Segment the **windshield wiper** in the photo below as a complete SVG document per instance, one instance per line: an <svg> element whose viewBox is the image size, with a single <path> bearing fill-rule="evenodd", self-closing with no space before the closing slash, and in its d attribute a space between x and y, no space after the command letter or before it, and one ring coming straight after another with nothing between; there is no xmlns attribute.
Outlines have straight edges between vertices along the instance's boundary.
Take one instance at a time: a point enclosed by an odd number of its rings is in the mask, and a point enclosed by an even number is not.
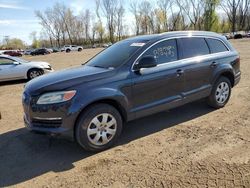
<svg viewBox="0 0 250 188"><path fill-rule="evenodd" d="M107 68L102 66L96 65L92 66L94 67L101 68L105 68L105 69Z"/></svg>

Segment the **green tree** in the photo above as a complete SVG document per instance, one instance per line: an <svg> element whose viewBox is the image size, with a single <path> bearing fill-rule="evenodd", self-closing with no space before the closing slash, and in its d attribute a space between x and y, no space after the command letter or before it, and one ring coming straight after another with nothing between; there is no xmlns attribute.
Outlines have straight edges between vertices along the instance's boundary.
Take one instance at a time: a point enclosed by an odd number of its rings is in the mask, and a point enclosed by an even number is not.
<svg viewBox="0 0 250 188"><path fill-rule="evenodd" d="M30 37L32 40L32 46L31 44L32 48L39 48L40 47L40 43L38 39L37 38L37 33L38 32L34 31L30 33Z"/></svg>
<svg viewBox="0 0 250 188"><path fill-rule="evenodd" d="M204 29L207 31L218 31L219 28L218 27L219 21L218 16L216 12L216 9L220 2L219 0L205 0L205 9L203 19L204 17Z"/></svg>

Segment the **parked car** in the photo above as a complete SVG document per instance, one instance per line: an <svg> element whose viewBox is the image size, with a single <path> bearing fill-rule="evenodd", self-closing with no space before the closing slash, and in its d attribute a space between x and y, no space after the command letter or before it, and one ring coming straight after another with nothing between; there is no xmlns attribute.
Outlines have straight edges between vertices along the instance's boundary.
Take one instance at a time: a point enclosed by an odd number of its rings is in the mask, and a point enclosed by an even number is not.
<svg viewBox="0 0 250 188"><path fill-rule="evenodd" d="M231 34L229 33L224 33L223 36L226 37L227 41L228 40L233 38Z"/></svg>
<svg viewBox="0 0 250 188"><path fill-rule="evenodd" d="M30 55L34 56L35 55L43 55L50 54L50 53L47 49L43 48L39 49L37 49L31 52Z"/></svg>
<svg viewBox="0 0 250 188"><path fill-rule="evenodd" d="M124 40L115 44L98 54L82 67L56 72L33 80L26 84L23 95L24 118L27 128L34 131L52 134L71 134L84 149L94 151L100 151L111 147L120 135L124 123L142 117L180 106L200 99L205 98L210 106L217 108L223 108L227 103L231 94L231 90L240 80L241 75L239 54L223 36L211 32L192 31L188 32L170 32L162 34L136 37Z"/></svg>
<svg viewBox="0 0 250 188"><path fill-rule="evenodd" d="M111 42L103 44L103 48L107 48L111 46L113 44Z"/></svg>
<svg viewBox="0 0 250 188"><path fill-rule="evenodd" d="M57 48L53 48L52 51L53 49L53 53L56 53L61 51Z"/></svg>
<svg viewBox="0 0 250 188"><path fill-rule="evenodd" d="M64 51L68 53L72 51L76 51L81 52L83 49L83 47L74 45L66 45L60 50L63 51Z"/></svg>
<svg viewBox="0 0 250 188"><path fill-rule="evenodd" d="M242 39L243 37L243 35L241 34L235 34L234 37L234 39Z"/></svg>
<svg viewBox="0 0 250 188"><path fill-rule="evenodd" d="M28 79L30 80L43 74L53 72L53 70L50 64L46 62L42 62L28 61L15 57L8 56L4 55L0 55L0 81L18 80L21 79Z"/></svg>
<svg viewBox="0 0 250 188"><path fill-rule="evenodd" d="M13 51L4 51L3 54L5 55L14 56L21 57L22 55L22 53L15 51L11 50Z"/></svg>
<svg viewBox="0 0 250 188"><path fill-rule="evenodd" d="M51 48L47 48L45 49L51 53L53 53L53 49Z"/></svg>
<svg viewBox="0 0 250 188"><path fill-rule="evenodd" d="M24 53L24 55L31 55L31 52L34 50L25 50Z"/></svg>

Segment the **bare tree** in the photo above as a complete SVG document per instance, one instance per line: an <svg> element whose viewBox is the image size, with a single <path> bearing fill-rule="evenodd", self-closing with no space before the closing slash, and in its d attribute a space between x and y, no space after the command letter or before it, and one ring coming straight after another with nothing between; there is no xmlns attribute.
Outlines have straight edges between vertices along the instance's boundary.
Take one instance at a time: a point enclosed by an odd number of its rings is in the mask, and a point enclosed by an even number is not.
<svg viewBox="0 0 250 188"><path fill-rule="evenodd" d="M141 14L140 14L141 12L139 10L139 3L138 1L134 1L132 0L130 3L130 10L133 15L135 20L136 30L136 35L139 35L140 33L141 18Z"/></svg>
<svg viewBox="0 0 250 188"><path fill-rule="evenodd" d="M162 18L164 23L163 22L164 26L164 31L168 31L168 21L167 23L168 18L167 20L168 14L166 13L168 13L173 4L173 0L158 0L157 3L161 11L163 16Z"/></svg>
<svg viewBox="0 0 250 188"><path fill-rule="evenodd" d="M114 41L114 35L116 28L115 19L118 7L118 1L116 0L103 0L102 3L102 7L103 13L105 17L107 22L107 26L108 28L110 41L113 43Z"/></svg>
<svg viewBox="0 0 250 188"><path fill-rule="evenodd" d="M154 28L153 29L152 18L153 20L152 13L152 6L150 2L146 0L142 2L141 2L139 10L140 11L141 19L141 28L142 34L148 34L152 32L153 32Z"/></svg>
<svg viewBox="0 0 250 188"><path fill-rule="evenodd" d="M84 26L85 38L87 40L89 39L89 35L90 25L91 14L88 8L87 10L83 11L85 12L82 12L80 16L82 20Z"/></svg>
<svg viewBox="0 0 250 188"><path fill-rule="evenodd" d="M122 4L123 3L120 3L119 8L117 10L117 30L118 40L120 41L123 34L123 30L124 28L123 24L123 20L125 12L125 10Z"/></svg>
<svg viewBox="0 0 250 188"><path fill-rule="evenodd" d="M101 44L103 41L104 30L102 20L100 14L100 0L97 0L95 1L96 5L96 15L98 19L98 23L96 25L96 31L99 35Z"/></svg>
<svg viewBox="0 0 250 188"><path fill-rule="evenodd" d="M238 29L241 30L247 30L247 21L249 13L250 7L249 8L250 4L250 0L240 0L238 11Z"/></svg>
<svg viewBox="0 0 250 188"><path fill-rule="evenodd" d="M199 29L200 31L202 24L202 16L204 12L204 5L205 1L201 0L176 0L177 5L178 5L187 16L193 29Z"/></svg>
<svg viewBox="0 0 250 188"><path fill-rule="evenodd" d="M237 12L240 2L240 0L222 0L220 5L221 5L222 8L227 15L229 21L231 25L231 31L234 32L236 31L236 24Z"/></svg>

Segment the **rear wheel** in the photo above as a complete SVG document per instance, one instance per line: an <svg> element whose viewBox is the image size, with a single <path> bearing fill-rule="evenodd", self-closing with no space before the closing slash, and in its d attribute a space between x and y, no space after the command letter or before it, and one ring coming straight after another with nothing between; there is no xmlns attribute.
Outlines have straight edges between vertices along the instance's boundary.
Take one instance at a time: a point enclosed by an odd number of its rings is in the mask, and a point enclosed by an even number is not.
<svg viewBox="0 0 250 188"><path fill-rule="evenodd" d="M122 130L122 126L123 122L120 114L113 106L106 104L98 104L92 106L85 111L80 117L76 125L75 131L75 135L77 142L86 150L98 152L104 150L113 146L115 142L119 136Z"/></svg>
<svg viewBox="0 0 250 188"><path fill-rule="evenodd" d="M214 85L211 93L209 97L208 98L208 104L213 107L216 108L220 108L224 107L229 100L230 99L231 91L231 83L229 79L223 76L218 79Z"/></svg>
<svg viewBox="0 0 250 188"><path fill-rule="evenodd" d="M66 53L69 53L71 50L70 49L66 49Z"/></svg>
<svg viewBox="0 0 250 188"><path fill-rule="evenodd" d="M81 52L82 50L82 48L78 48L78 52Z"/></svg>
<svg viewBox="0 0 250 188"><path fill-rule="evenodd" d="M29 80L33 79L41 75L43 75L43 71L38 69L32 69L30 70L29 70L27 75Z"/></svg>

